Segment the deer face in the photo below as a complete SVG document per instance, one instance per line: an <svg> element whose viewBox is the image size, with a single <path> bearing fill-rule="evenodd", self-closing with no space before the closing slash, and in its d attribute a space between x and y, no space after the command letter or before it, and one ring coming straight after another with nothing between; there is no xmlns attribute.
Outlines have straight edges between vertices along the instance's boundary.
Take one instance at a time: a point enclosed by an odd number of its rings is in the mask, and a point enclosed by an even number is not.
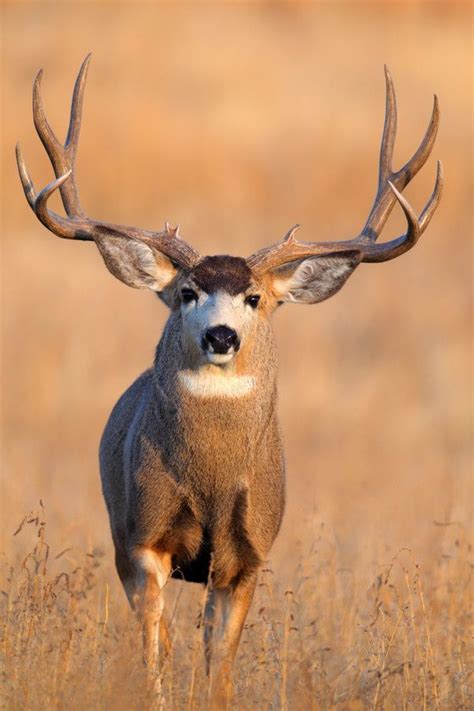
<svg viewBox="0 0 474 711"><path fill-rule="evenodd" d="M227 256L205 257L189 274L178 280L175 289L182 320L182 341L184 349L193 359L203 363L207 362L221 366L231 362L241 348L245 349L256 330L260 316L259 307L262 297L262 288L244 259Z"/></svg>

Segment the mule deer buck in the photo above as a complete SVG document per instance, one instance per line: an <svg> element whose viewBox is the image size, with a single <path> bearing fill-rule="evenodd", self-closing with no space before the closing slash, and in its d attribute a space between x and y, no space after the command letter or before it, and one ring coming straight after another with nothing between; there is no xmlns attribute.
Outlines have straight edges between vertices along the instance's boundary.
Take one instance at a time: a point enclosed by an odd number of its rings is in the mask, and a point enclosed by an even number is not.
<svg viewBox="0 0 474 711"><path fill-rule="evenodd" d="M440 116L436 96L429 126L417 151L399 171L392 170L392 159L396 130L396 99L390 73L386 70L386 113L381 145L377 194L365 226L357 237L346 241L304 242L295 239L296 224L278 244L261 249L245 259L232 256L203 256L179 237L178 227L154 232L92 220L81 209L74 173L89 55L82 64L74 89L68 134L62 146L45 118L40 91L41 71L35 79L33 93L34 124L53 166L57 178L37 194L17 146L18 167L26 198L39 220L58 237L94 241L110 273L131 287L154 290L171 311L157 348L154 364L133 383L114 407L100 444L100 463L103 491L110 519L118 574L133 609L137 611L142 624L145 664L157 675L159 640L168 638L164 622L162 589L170 576L209 586L203 624L207 665L221 694L228 699L231 687L231 667L254 591L259 570L280 528L285 500L285 469L277 412L277 359L269 316L283 302L314 304L335 294L360 264L391 260L410 250L425 231L440 201L444 177L439 162L434 190L419 218L401 192L428 160L436 135ZM406 233L385 243L376 242L396 202L402 207L407 223ZM59 188L66 217L49 210L48 199Z"/></svg>

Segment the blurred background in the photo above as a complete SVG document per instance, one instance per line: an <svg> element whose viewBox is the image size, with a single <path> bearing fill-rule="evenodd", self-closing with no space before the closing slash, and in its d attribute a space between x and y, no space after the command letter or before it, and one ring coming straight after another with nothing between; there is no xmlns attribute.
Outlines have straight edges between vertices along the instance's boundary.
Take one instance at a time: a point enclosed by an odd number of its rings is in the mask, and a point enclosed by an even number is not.
<svg viewBox="0 0 474 711"><path fill-rule="evenodd" d="M21 554L22 540L11 537L19 519L43 499L52 545L103 549L112 594L122 599L113 569L108 522L100 491L97 457L98 440L113 404L138 373L148 367L168 313L150 293L129 289L109 275L93 245L58 239L39 224L24 199L14 163L14 143L19 140L37 189L49 182L53 174L31 121L31 88L35 73L43 66L43 96L48 118L60 138L65 134L73 81L83 57L92 50L78 161L78 181L83 207L91 217L158 230L166 221L181 223L182 236L204 254L227 253L244 256L279 238L297 221L303 241L354 237L364 223L374 197L385 96L383 65L387 62L395 82L400 113L394 165L400 166L416 149L429 120L434 91L440 99L441 125L432 158L405 193L419 211L433 189L436 158L443 160L447 182L442 202L427 232L413 251L394 262L361 266L337 297L314 307L287 305L275 314L274 325L280 353L280 409L287 454L288 502L285 520L271 557L278 581L292 578L297 551L306 551L324 522L337 549L339 565L360 570L362 590L400 547L408 547L428 568L450 549L459 531L471 528L470 415L471 402L472 34L470 2L230 3L2 3L2 93L3 450L1 548L11 560ZM382 237L386 239L404 230L404 220L396 207Z"/></svg>

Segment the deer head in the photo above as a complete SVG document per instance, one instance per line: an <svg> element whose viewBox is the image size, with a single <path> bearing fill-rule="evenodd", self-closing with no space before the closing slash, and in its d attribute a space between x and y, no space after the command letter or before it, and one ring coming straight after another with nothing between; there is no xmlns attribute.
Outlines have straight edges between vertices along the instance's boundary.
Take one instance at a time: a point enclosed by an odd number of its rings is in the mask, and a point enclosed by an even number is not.
<svg viewBox="0 0 474 711"><path fill-rule="evenodd" d="M33 89L33 112L34 124L53 166L56 178L37 194L17 145L17 163L26 198L38 218L50 231L62 238L94 241L111 273L129 286L154 290L173 312L180 314L183 346L190 364L210 363L225 366L253 340L263 319L267 318L277 305L284 302L314 304L335 294L361 262L383 262L399 256L412 248L427 227L439 203L443 185L443 173L439 161L434 190L419 218L401 192L426 162L434 144L439 122L439 111L436 96L428 128L418 149L401 169L393 171L392 158L396 133L396 100L392 80L386 67L386 109L380 156L377 194L366 223L359 236L345 241L323 242L303 242L296 239L297 224L292 228L281 242L256 252L246 259L227 256L203 257L179 236L179 226L172 228L167 222L162 232L152 232L137 228L100 222L86 216L80 205L75 178L75 162L79 136L84 91L90 55L82 63L74 88L69 127L64 146L59 142L46 119L40 93L41 71L37 74ZM407 230L403 235L382 244L376 242L396 202L403 209L407 222ZM66 218L48 209L48 199L59 188Z"/></svg>

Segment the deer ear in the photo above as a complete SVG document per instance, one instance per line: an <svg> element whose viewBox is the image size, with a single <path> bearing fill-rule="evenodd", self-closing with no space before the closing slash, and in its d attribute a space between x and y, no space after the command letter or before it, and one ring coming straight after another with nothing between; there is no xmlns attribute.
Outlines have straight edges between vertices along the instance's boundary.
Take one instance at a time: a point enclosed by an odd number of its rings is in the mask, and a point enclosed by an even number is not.
<svg viewBox="0 0 474 711"><path fill-rule="evenodd" d="M311 304L317 303L331 297L339 290L361 261L361 253L357 251L349 251L342 253L312 257L286 264L271 271L272 285L273 292L279 302L287 302Z"/></svg>
<svg viewBox="0 0 474 711"><path fill-rule="evenodd" d="M167 287L177 274L178 270L167 256L143 242L132 238L126 237L117 231L102 230L98 229L94 235L94 240L109 271L117 278L129 286L136 288L147 288L160 293Z"/></svg>

